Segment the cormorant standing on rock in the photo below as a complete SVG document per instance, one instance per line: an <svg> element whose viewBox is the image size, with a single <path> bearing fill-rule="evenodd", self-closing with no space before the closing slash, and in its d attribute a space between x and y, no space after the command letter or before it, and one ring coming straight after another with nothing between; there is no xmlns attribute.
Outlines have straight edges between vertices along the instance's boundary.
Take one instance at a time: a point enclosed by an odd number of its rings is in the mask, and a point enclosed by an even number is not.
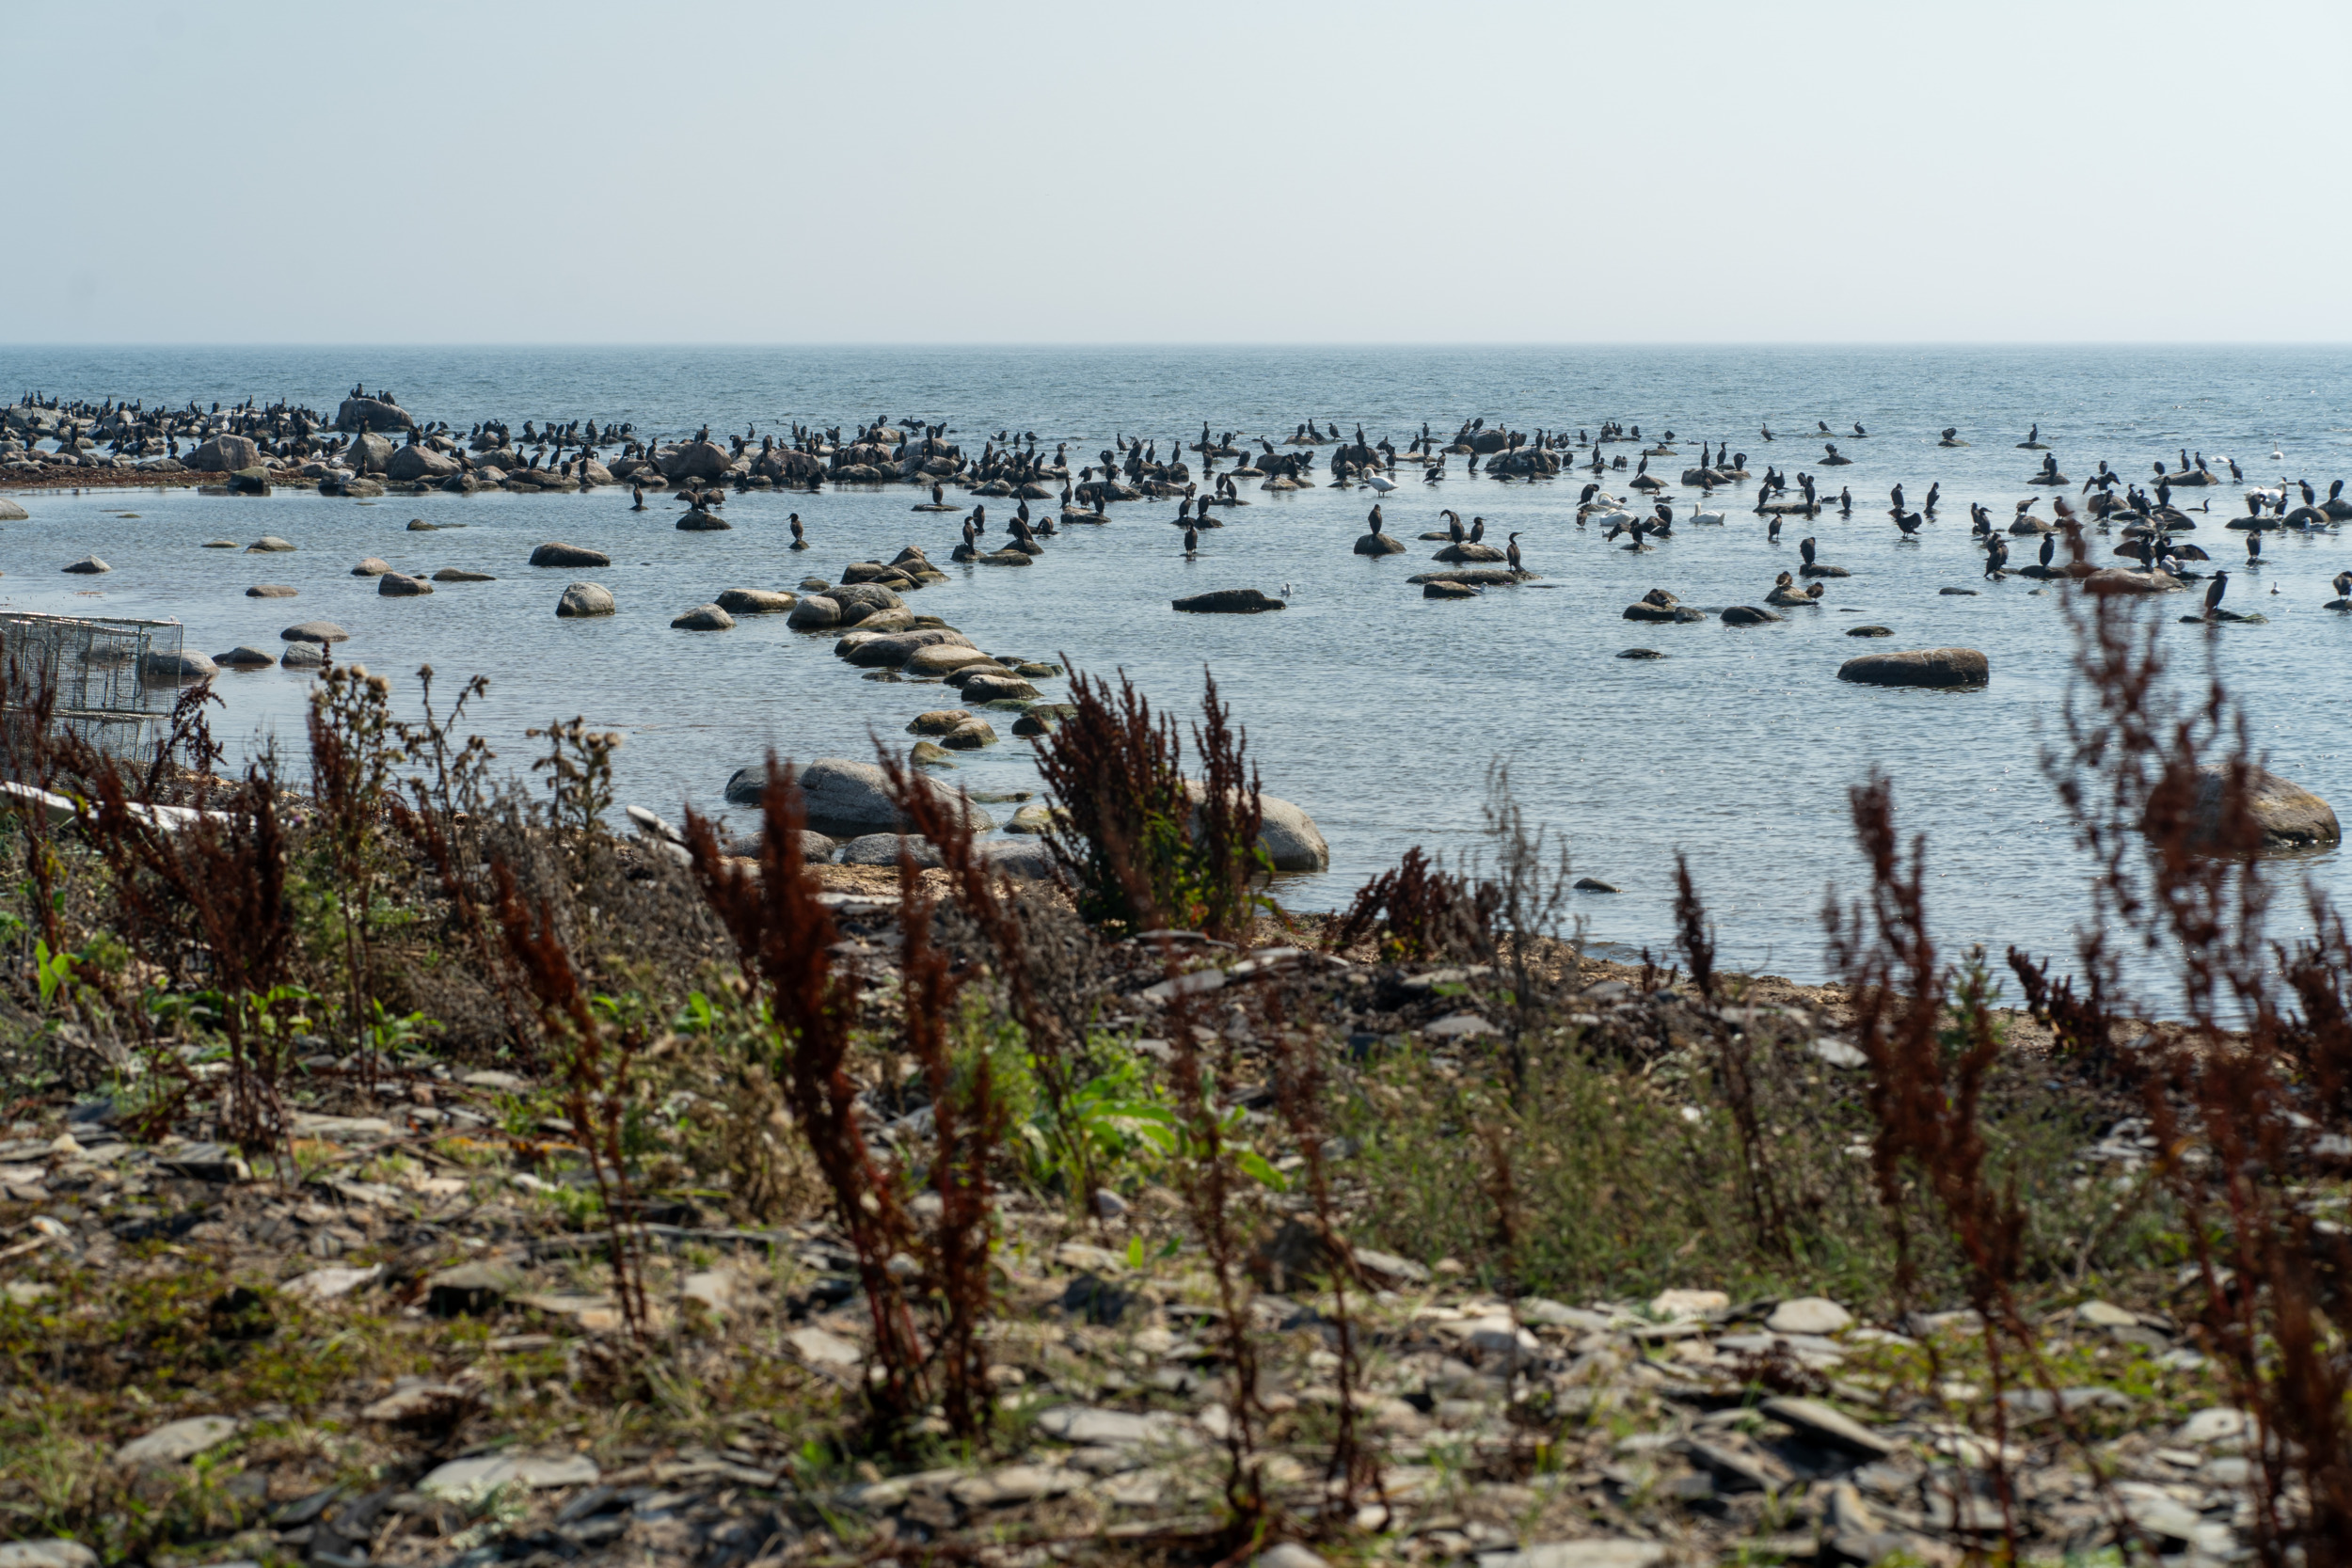
<svg viewBox="0 0 2352 1568"><path fill-rule="evenodd" d="M1383 518L1380 505L1376 503L1371 508L1368 517L1368 524L1371 532L1376 536L1383 532Z"/></svg>
<svg viewBox="0 0 2352 1568"><path fill-rule="evenodd" d="M1852 509L1852 500L1850 488L1841 486L1840 504L1840 516L1851 517Z"/></svg>
<svg viewBox="0 0 2352 1568"><path fill-rule="evenodd" d="M788 523L793 541L790 547L794 549L805 549L809 547L804 535L803 526L797 513L789 514Z"/></svg>
<svg viewBox="0 0 2352 1568"><path fill-rule="evenodd" d="M1184 535L1184 551L1187 556L1197 553L1199 543L1199 535L1197 528L1187 525Z"/></svg>
<svg viewBox="0 0 2352 1568"><path fill-rule="evenodd" d="M1782 525L1783 518L1778 515L1774 515L1770 517L1768 524L1768 543L1777 544Z"/></svg>
<svg viewBox="0 0 2352 1568"><path fill-rule="evenodd" d="M1517 542L1519 535L1517 531L1508 535L1506 553L1508 566L1515 574L1522 569L1521 553Z"/></svg>
<svg viewBox="0 0 2352 1568"><path fill-rule="evenodd" d="M633 486L633 504L631 510L636 511L642 511L645 510L644 487L640 484Z"/></svg>
<svg viewBox="0 0 2352 1568"><path fill-rule="evenodd" d="M1816 560L1817 546L1816 538L1809 536L1801 541L1800 547L1804 564L1807 566L1813 565Z"/></svg>
<svg viewBox="0 0 2352 1568"><path fill-rule="evenodd" d="M2054 560L2056 546L2056 534L2045 534L2042 539L2039 554L2040 564L2045 569L2050 567Z"/></svg>
<svg viewBox="0 0 2352 1568"><path fill-rule="evenodd" d="M2227 570L2217 570L2209 585L2204 597L2205 615L2210 619L2218 609L2226 591L2229 576Z"/></svg>

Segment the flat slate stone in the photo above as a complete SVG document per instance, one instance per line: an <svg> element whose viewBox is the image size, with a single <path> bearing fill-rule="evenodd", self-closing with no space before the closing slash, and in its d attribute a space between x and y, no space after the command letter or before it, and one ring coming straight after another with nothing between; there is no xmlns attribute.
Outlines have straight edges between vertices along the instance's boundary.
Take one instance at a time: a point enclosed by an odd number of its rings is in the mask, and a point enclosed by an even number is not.
<svg viewBox="0 0 2352 1568"><path fill-rule="evenodd" d="M1895 1445L1824 1402L1809 1399L1786 1397L1766 1400L1761 1407L1764 1414L1786 1424L1815 1442L1874 1460L1886 1458L1893 1453Z"/></svg>
<svg viewBox="0 0 2352 1568"><path fill-rule="evenodd" d="M281 640L291 642L296 641L327 644L348 640L349 634L338 625L327 621L319 620L296 624L281 631Z"/></svg>
<svg viewBox="0 0 2352 1568"><path fill-rule="evenodd" d="M459 1501L477 1500L507 1485L527 1490L594 1484L601 1478L598 1465L582 1454L551 1459L528 1456L500 1455L452 1461L438 1466L417 1484L417 1491L425 1496Z"/></svg>
<svg viewBox="0 0 2352 1568"><path fill-rule="evenodd" d="M183 1463L225 1442L238 1431L238 1421L224 1416L202 1416L167 1423L124 1445L115 1455L116 1464L127 1466Z"/></svg>

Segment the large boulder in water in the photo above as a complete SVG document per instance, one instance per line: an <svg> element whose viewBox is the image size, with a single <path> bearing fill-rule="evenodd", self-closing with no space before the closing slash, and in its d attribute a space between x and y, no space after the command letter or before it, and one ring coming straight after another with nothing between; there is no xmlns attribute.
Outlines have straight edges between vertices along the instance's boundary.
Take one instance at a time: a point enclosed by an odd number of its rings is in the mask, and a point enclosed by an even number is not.
<svg viewBox="0 0 2352 1568"><path fill-rule="evenodd" d="M612 593L601 585L581 581L569 584L560 598L555 614L560 618L583 618L614 614L617 607Z"/></svg>
<svg viewBox="0 0 2352 1568"><path fill-rule="evenodd" d="M1839 668L1838 678L1862 684L1908 687L1954 688L1985 685L1989 679L1989 661L1982 652L1969 648L1947 647L1933 649L1867 654L1849 659Z"/></svg>
<svg viewBox="0 0 2352 1568"><path fill-rule="evenodd" d="M2260 768L2249 767L2244 777L2242 803L2249 830L2258 832L2262 849L2311 848L2341 843L2342 835L2337 816L2324 798ZM2222 837L2224 799L2229 790L2230 766L2216 763L2201 769L2194 800L2189 807L2189 828L2192 845L2211 847Z"/></svg>
<svg viewBox="0 0 2352 1568"><path fill-rule="evenodd" d="M787 625L795 630L821 630L839 625L841 620L841 607L831 595L811 593L801 595L788 613Z"/></svg>
<svg viewBox="0 0 2352 1568"><path fill-rule="evenodd" d="M2084 592L2101 594L2137 594L2168 592L2184 587L2180 579L2161 571L2134 572L2117 568L2103 568L2093 571L2080 581Z"/></svg>
<svg viewBox="0 0 2352 1568"><path fill-rule="evenodd" d="M460 466L454 457L423 445L405 445L394 451L385 462L383 470L387 478L397 481L411 482L444 478L457 473Z"/></svg>
<svg viewBox="0 0 2352 1568"><path fill-rule="evenodd" d="M343 456L342 462L357 475L386 475L390 458L395 454L392 443L386 436L365 434L355 436Z"/></svg>
<svg viewBox="0 0 2352 1568"><path fill-rule="evenodd" d="M1213 591L1172 600L1172 607L1181 613L1236 613L1248 614L1286 609L1284 601L1253 587Z"/></svg>
<svg viewBox="0 0 2352 1568"><path fill-rule="evenodd" d="M723 609L736 615L787 613L797 602L796 595L782 592L752 589L731 589L722 594L715 602Z"/></svg>
<svg viewBox="0 0 2352 1568"><path fill-rule="evenodd" d="M707 439L686 443L660 457L659 467L665 477L673 481L687 479L701 481L715 481L727 472L733 462L732 456L725 448Z"/></svg>
<svg viewBox="0 0 2352 1568"><path fill-rule="evenodd" d="M835 649L836 655L857 668L884 669L902 669L917 653L935 646L951 645L968 646L968 640L962 633L946 628L928 628L867 636L853 635Z"/></svg>
<svg viewBox="0 0 2352 1568"><path fill-rule="evenodd" d="M344 399L339 407L335 429L342 433L403 431L416 428L413 417L393 404L370 398Z"/></svg>
<svg viewBox="0 0 2352 1568"><path fill-rule="evenodd" d="M535 567L602 567L611 565L610 558L602 552L558 542L550 542L538 546L532 554L529 564Z"/></svg>
<svg viewBox="0 0 2352 1568"><path fill-rule="evenodd" d="M1502 562L1507 559L1507 551L1490 545L1465 540L1449 546L1437 552L1434 558L1442 562L1456 563Z"/></svg>
<svg viewBox="0 0 2352 1568"><path fill-rule="evenodd" d="M1353 547L1353 553L1362 556L1377 557L1404 553L1407 547L1402 541L1382 532L1374 531L1359 536Z"/></svg>
<svg viewBox="0 0 2352 1568"><path fill-rule="evenodd" d="M260 461L259 447L253 439L239 436L223 435L203 442L185 461L185 467L199 472L226 473L257 466Z"/></svg>
<svg viewBox="0 0 2352 1568"><path fill-rule="evenodd" d="M887 777L881 766L822 757L808 764L798 775L809 830L838 839L852 839L874 833L904 832L908 825L889 795ZM965 818L976 832L995 827L994 818L947 787L918 776L912 784L951 809L960 805ZM724 799L735 804L758 804L766 784L765 765L739 769L727 783Z"/></svg>
<svg viewBox="0 0 2352 1568"><path fill-rule="evenodd" d="M1330 868L1329 846L1310 816L1295 803L1260 793L1258 800L1262 821L1258 844L1267 853L1276 870L1287 872L1321 872ZM1200 829L1200 807L1206 796L1205 785L1188 779L1184 787L1194 805L1190 832L1197 836Z"/></svg>

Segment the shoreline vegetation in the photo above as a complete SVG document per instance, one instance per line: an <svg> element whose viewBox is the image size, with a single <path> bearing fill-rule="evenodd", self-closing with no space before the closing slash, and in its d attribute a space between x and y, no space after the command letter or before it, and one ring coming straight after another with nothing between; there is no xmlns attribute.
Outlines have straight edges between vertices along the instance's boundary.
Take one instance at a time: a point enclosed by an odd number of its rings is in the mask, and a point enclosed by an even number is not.
<svg viewBox="0 0 2352 1568"><path fill-rule="evenodd" d="M1680 865L1677 944L1629 966L1591 958L1570 915L1571 847L1532 820L1494 765L1481 852L1443 863L1412 849L1328 916L1282 911L1248 736L1210 679L1189 716L1083 670L1036 744L1045 792L1021 879L976 833L969 800L878 745L896 864L814 864L802 777L780 759L730 793L760 812L756 834L612 811L613 736L578 719L530 731L537 757L513 776L427 669L416 721L395 717L391 678L323 654L300 765L269 752L225 772L206 682L186 689L155 756L135 768L78 739L34 672L0 679L0 1568L632 1564L1476 1563L1482 1568L1639 1568L1680 1562L2338 1561L2352 1554L2351 942L2341 916L2265 852L2273 793L2226 690L2168 678L2150 599L2087 594L2067 598L2077 668L2047 780L2096 867L2071 953L1938 949L1922 840L1902 826L1895 781L1857 779L1849 803L1868 881L1822 895L1829 987L1719 972L1703 863ZM2267 934L2280 898L2309 904L2309 941ZM2179 1000L2160 1010L2125 982L2153 959Z"/></svg>

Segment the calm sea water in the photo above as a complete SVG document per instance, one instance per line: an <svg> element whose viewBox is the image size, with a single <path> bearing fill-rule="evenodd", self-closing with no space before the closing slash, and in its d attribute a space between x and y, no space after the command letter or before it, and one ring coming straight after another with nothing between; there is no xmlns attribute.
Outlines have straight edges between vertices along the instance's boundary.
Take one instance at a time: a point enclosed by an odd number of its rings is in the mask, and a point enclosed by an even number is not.
<svg viewBox="0 0 2352 1568"><path fill-rule="evenodd" d="M1089 460L1118 434L1190 440L1208 423L1279 439L1308 417L1396 439L1481 415L1518 429L1595 427L1611 419L1713 441L1853 487L1856 517L1792 524L1768 545L1746 485L1720 503L1732 518L1634 556L1574 524L1579 477L1530 486L1454 477L1433 492L1412 478L1383 504L1390 531L1412 542L1449 505L1519 541L1542 586L1429 603L1405 582L1437 546L1379 562L1349 553L1375 496L1363 489L1258 493L1186 561L1168 502L1115 507L1109 527L1065 531L1028 571L959 567L918 600L989 649L1129 673L1158 704L1189 717L1212 670L1276 793L1308 808L1333 846L1330 874L1287 880L1280 896L1298 908L1331 908L1411 844L1460 854L1476 847L1486 766L1502 758L1530 814L1565 837L1577 867L1624 890L1580 897L1594 937L1630 948L1669 942L1673 855L1686 851L1720 926L1725 961L1816 976L1824 886L1856 882L1845 793L1875 766L1893 775L1906 826L1929 833L1934 918L1944 940L2069 950L2085 873L2038 765L2068 685L2070 641L2058 596L2022 578L1987 584L1966 526L1972 499L2006 520L2040 457L2014 449L2033 422L2077 482L2102 459L2136 477L2182 449L2238 458L2250 480L2352 477L2352 352L2334 349L0 349L0 395L291 400L327 409L356 381L392 389L421 419L632 420L642 434L912 417L946 421L969 449L1008 427ZM911 513L915 492L892 490L731 499L729 533L676 533L669 499L632 515L627 493L331 499L123 491L24 496L33 519L0 530L0 600L24 609L180 618L196 650L278 644L283 625L325 616L351 630L342 656L386 673L492 677L478 726L520 768L526 726L577 714L624 731L623 800L714 808L728 774L763 755L868 757L919 711L954 703L942 687L867 681L776 618L716 635L670 630L669 619L731 587L785 587L919 542L945 562L958 516ZM2269 625L2165 630L2184 669L2212 661L2245 704L2274 768L2352 810L2341 701L2352 621L2320 609L2352 548L2336 536L2267 538L2260 570L2239 572L2238 486L2221 486L2196 539L2233 570L2229 602ZM1620 610L1653 586L1702 606L1760 602L1807 531L1852 575L1780 626L1636 626ZM1834 678L1852 652L1956 643L1989 653L1992 686L1963 694L1870 690ZM278 670L223 673L227 735L299 739L305 679ZM416 600L384 600L348 569L370 554L419 574L455 564L499 575ZM1182 617L1168 600L1212 587L1288 585L1291 609L1257 617ZM978 790L1034 786L1026 746L1008 740L952 775ZM553 602L574 575L606 581L622 610L609 621L557 622ZM1940 481L1941 515L1916 543L1899 543L1883 508L1896 480L1914 504ZM533 572L524 558L550 538L607 550L609 571ZM1814 421L1871 436L1839 442L1853 467L1820 470ZM292 539L298 553L261 557L200 548L206 538ZM2352 892L2336 853L2302 867L2339 896ZM93 551L115 568L94 587L57 569ZM1862 620L1892 626L1894 641L1860 644L1840 634ZM296 584L294 601L245 598L262 580ZM806 522L814 549L787 550L788 511ZM1654 663L1614 657L1633 644L1667 652ZM1947 424L1972 445L1938 449Z"/></svg>

